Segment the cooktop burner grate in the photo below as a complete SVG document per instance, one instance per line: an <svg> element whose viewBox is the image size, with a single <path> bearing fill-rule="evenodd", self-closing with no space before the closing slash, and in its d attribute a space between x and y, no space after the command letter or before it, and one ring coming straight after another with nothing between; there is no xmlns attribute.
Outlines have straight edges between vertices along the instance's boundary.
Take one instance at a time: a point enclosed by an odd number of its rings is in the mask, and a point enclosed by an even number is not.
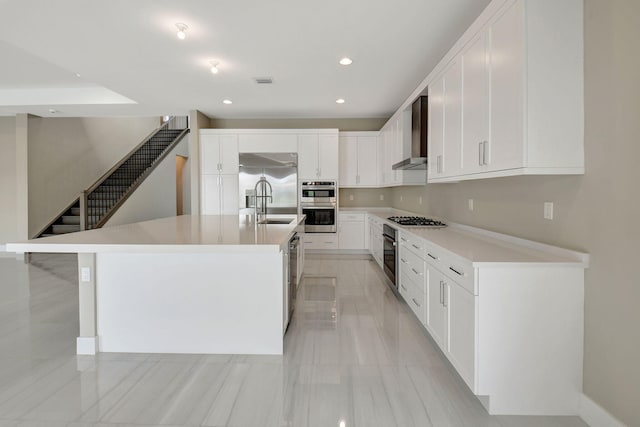
<svg viewBox="0 0 640 427"><path fill-rule="evenodd" d="M391 221L399 224L405 226L428 227L435 228L439 228L446 227L446 224L440 221L428 218L415 216L392 216L387 219Z"/></svg>

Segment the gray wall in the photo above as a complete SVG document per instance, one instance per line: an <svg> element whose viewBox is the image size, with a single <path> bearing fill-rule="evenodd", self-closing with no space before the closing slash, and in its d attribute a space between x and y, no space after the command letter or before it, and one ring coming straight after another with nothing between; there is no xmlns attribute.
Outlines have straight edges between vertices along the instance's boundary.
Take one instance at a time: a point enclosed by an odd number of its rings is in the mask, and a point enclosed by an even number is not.
<svg viewBox="0 0 640 427"><path fill-rule="evenodd" d="M397 188L392 193L393 207L444 217L450 220L556 245L585 251L591 253L591 267L586 271L584 393L629 426L640 426L640 276L636 268L640 235L640 203L638 199L640 178L640 56L637 49L640 36L640 3L636 0L585 0L585 133L586 175L576 177L564 176L501 178L451 184L436 184L415 188ZM554 202L555 216L553 221L543 220L543 204L546 200ZM468 211L468 198L475 199L475 211ZM418 205L417 198L421 195L426 199L423 206Z"/></svg>
<svg viewBox="0 0 640 427"><path fill-rule="evenodd" d="M16 121L14 117L0 117L0 246L18 238L16 212L16 140L15 136L16 126Z"/></svg>
<svg viewBox="0 0 640 427"><path fill-rule="evenodd" d="M339 189L339 207L387 207L391 204L393 192L391 188L364 188L362 189L352 188ZM379 200L381 195L384 200ZM353 200L350 200L350 196L353 196Z"/></svg>
<svg viewBox="0 0 640 427"><path fill-rule="evenodd" d="M211 118L209 128L232 129L313 129L336 128L342 131L379 131L389 118L358 118L298 119L227 119Z"/></svg>
<svg viewBox="0 0 640 427"><path fill-rule="evenodd" d="M83 190L89 187L152 131L160 125L159 117L133 118L51 118L29 117L28 128L29 157L28 164L29 194L29 233L31 237L50 221Z"/></svg>

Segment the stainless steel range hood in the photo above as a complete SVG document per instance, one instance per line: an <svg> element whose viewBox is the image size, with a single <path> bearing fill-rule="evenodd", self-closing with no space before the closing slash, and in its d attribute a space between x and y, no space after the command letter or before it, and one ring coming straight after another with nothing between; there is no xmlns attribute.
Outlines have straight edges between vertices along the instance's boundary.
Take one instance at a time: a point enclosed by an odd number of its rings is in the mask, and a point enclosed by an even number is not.
<svg viewBox="0 0 640 427"><path fill-rule="evenodd" d="M412 132L411 157L410 157L392 165L393 170L427 170L427 123L428 97L421 95L412 105Z"/></svg>

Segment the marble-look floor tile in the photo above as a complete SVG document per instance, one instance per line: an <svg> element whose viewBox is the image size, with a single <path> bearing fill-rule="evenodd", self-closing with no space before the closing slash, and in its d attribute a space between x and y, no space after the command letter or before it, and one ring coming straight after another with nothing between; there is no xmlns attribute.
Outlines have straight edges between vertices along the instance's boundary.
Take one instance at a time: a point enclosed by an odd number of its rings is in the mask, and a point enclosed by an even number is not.
<svg viewBox="0 0 640 427"><path fill-rule="evenodd" d="M294 316L286 334L283 356L101 353L95 356L75 356L75 339L78 333L76 259L73 255L35 255L33 265L0 258L0 427L138 427L142 426L341 427L390 427L586 427L578 417L542 417L490 416L450 366L408 307L392 292L376 263L362 256L308 256L305 268L305 278L299 286Z"/></svg>

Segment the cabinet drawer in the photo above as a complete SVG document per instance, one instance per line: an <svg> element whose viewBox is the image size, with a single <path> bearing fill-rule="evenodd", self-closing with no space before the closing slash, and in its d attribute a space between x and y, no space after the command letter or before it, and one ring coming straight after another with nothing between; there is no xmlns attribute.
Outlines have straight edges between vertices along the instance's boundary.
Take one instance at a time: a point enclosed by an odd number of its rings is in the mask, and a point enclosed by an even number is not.
<svg viewBox="0 0 640 427"><path fill-rule="evenodd" d="M425 251L426 255L425 259L427 264L437 269L446 276L473 294L477 296L477 291L474 284L474 269L469 261L454 255L435 246L428 245Z"/></svg>
<svg viewBox="0 0 640 427"><path fill-rule="evenodd" d="M422 258L424 257L424 250L426 243L423 239L417 237L401 231L400 236L400 244L403 245L418 256Z"/></svg>
<svg viewBox="0 0 640 427"><path fill-rule="evenodd" d="M362 213L339 213L339 221L364 221L365 217L366 216Z"/></svg>
<svg viewBox="0 0 640 427"><path fill-rule="evenodd" d="M304 241L305 249L323 249L321 250L330 249L338 249L338 239L337 235L333 234L318 234L306 233L304 236Z"/></svg>
<svg viewBox="0 0 640 427"><path fill-rule="evenodd" d="M419 286L405 275L401 274L400 292L411 309L418 318L421 323L425 325L427 310L427 298L426 293L422 292Z"/></svg>
<svg viewBox="0 0 640 427"><path fill-rule="evenodd" d="M426 292L425 265L424 261L404 246L401 245L399 264L401 271L415 283L420 288L422 292Z"/></svg>

